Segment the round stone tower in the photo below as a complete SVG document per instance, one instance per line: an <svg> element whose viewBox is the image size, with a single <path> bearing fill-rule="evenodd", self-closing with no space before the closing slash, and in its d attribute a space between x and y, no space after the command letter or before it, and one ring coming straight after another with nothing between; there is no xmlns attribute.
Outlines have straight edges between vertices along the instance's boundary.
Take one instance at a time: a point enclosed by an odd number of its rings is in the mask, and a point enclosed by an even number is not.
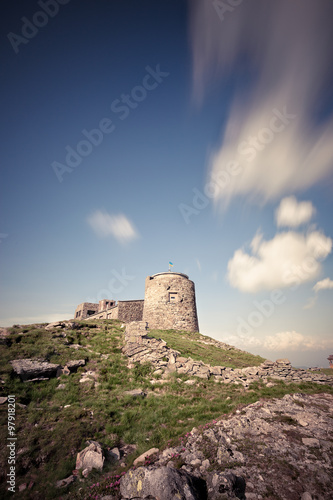
<svg viewBox="0 0 333 500"><path fill-rule="evenodd" d="M143 321L146 321L150 329L166 329L183 330L189 332L199 332L196 306L195 291L194 283L184 273L168 272L164 272L155 274L146 278L145 285L145 295L143 315Z"/></svg>

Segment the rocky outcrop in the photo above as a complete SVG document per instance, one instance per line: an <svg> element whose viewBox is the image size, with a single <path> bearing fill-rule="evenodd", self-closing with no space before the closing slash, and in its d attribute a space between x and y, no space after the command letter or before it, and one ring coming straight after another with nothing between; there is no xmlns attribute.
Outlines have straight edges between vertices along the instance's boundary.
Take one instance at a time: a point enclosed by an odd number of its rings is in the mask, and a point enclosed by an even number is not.
<svg viewBox="0 0 333 500"><path fill-rule="evenodd" d="M317 374L307 370L293 368L288 359L280 359L274 362L267 360L257 367L249 367L237 369L221 366L211 366L200 361L181 356L181 353L168 347L165 341L149 337L145 327L145 322L133 322L126 325L125 338L125 345L122 351L129 357L129 366L133 367L135 363L151 362L155 368L155 374L165 374L173 372L181 373L205 379L212 377L218 382L227 384L234 383L248 388L251 382L262 380L267 383L269 378L291 382L312 382L323 384L333 385L333 379L323 374ZM203 343L212 344L226 350L227 344L212 340L202 341ZM233 347L228 346L230 350Z"/></svg>
<svg viewBox="0 0 333 500"><path fill-rule="evenodd" d="M62 374L69 374L76 371L78 367L84 366L86 362L85 360L77 360L69 361L64 367L59 364L50 363L42 360L26 359L19 359L10 361L14 372L19 375L22 381L27 382L50 380L48 379L56 376L58 377Z"/></svg>
<svg viewBox="0 0 333 500"><path fill-rule="evenodd" d="M319 394L313 395L295 394L267 401L261 400L237 410L235 414L212 422L199 429L194 428L175 447L164 450L153 464L130 471L120 480L121 491L123 499L146 498L153 500L175 498L202 500L242 499L253 500L261 500L267 498L273 500L329 500L331 496L331 479L333 475L333 394ZM195 483L195 479L201 482Z"/></svg>
<svg viewBox="0 0 333 500"><path fill-rule="evenodd" d="M163 467L151 469L140 467L134 471L127 474L120 480L120 490L121 494L124 499L135 499L155 498L159 500L164 500L179 499L190 500L203 499L207 497L206 492L206 485L204 481L189 474L183 470L178 470L170 467L162 466Z"/></svg>
<svg viewBox="0 0 333 500"><path fill-rule="evenodd" d="M56 377L57 371L62 365L50 363L40 360L24 359L14 360L9 362L11 364L15 373L20 376L21 380L25 382L28 381L40 381L47 380L52 377Z"/></svg>

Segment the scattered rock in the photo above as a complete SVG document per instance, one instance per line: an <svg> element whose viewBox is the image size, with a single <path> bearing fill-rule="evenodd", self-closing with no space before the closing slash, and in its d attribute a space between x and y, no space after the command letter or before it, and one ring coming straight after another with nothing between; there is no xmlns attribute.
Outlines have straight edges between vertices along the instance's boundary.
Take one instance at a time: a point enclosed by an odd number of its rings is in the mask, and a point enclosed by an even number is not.
<svg viewBox="0 0 333 500"><path fill-rule="evenodd" d="M193 379L188 379L190 380L186 380L184 383L184 384L189 385L195 385L197 381Z"/></svg>
<svg viewBox="0 0 333 500"><path fill-rule="evenodd" d="M67 347L72 348L76 350L82 349L84 347L78 344L68 344Z"/></svg>
<svg viewBox="0 0 333 500"><path fill-rule="evenodd" d="M44 327L46 331L47 330L51 330L55 328L62 328L66 326L64 321L57 321L55 322L49 323L48 325Z"/></svg>
<svg viewBox="0 0 333 500"><path fill-rule="evenodd" d="M120 449L121 455L126 456L131 454L135 452L137 448L137 445L133 444L126 444L120 447Z"/></svg>
<svg viewBox="0 0 333 500"><path fill-rule="evenodd" d="M69 375L71 373L75 373L79 367L81 367L85 366L86 362L86 361L82 359L80 360L74 360L68 361L64 367L60 366L57 372L56 376L59 377L63 374L65 375Z"/></svg>
<svg viewBox="0 0 333 500"><path fill-rule="evenodd" d="M0 405L6 403L8 399L7 397L0 397Z"/></svg>
<svg viewBox="0 0 333 500"><path fill-rule="evenodd" d="M98 374L95 372L91 370L88 370L88 371L84 373L79 381L81 383L92 382L96 383L96 381L98 378Z"/></svg>
<svg viewBox="0 0 333 500"><path fill-rule="evenodd" d="M214 474L210 476L207 483L209 500L219 500L222 498L230 499L237 498L241 500L245 500L245 488L246 486L245 479L230 472L231 473L226 473Z"/></svg>
<svg viewBox="0 0 333 500"><path fill-rule="evenodd" d="M301 497L301 500L312 500L312 495L308 492L304 492Z"/></svg>
<svg viewBox="0 0 333 500"><path fill-rule="evenodd" d="M119 449L116 447L112 449L107 451L106 456L107 459L111 462L115 462L120 460L121 456Z"/></svg>
<svg viewBox="0 0 333 500"><path fill-rule="evenodd" d="M302 441L304 445L311 447L318 447L319 449L320 445L319 440L314 438L302 438Z"/></svg>
<svg viewBox="0 0 333 500"><path fill-rule="evenodd" d="M124 391L124 395L128 395L134 397L145 397L147 394L143 391L140 389L135 389L128 391Z"/></svg>
<svg viewBox="0 0 333 500"><path fill-rule="evenodd" d="M59 479L56 483L56 487L59 488L66 487L73 483L76 479L77 478L73 475L70 475L70 476L64 479L60 480Z"/></svg>
<svg viewBox="0 0 333 500"><path fill-rule="evenodd" d="M141 463L144 463L146 459L159 452L159 449L157 448L152 448L147 451L134 460L134 465L136 466Z"/></svg>
<svg viewBox="0 0 333 500"><path fill-rule="evenodd" d="M0 345L7 345L9 348L12 344L12 342L10 338L10 335L7 329L5 328L0 328Z"/></svg>
<svg viewBox="0 0 333 500"><path fill-rule="evenodd" d="M65 366L69 369L71 373L76 371L79 367L81 367L85 366L86 362L84 359L79 359L81 360L72 360L67 362Z"/></svg>

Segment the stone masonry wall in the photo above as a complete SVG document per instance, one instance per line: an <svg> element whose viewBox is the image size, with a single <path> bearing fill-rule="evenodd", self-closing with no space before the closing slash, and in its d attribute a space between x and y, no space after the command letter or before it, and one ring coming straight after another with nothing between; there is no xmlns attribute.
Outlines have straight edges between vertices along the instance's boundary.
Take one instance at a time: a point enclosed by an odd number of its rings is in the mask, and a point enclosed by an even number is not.
<svg viewBox="0 0 333 500"><path fill-rule="evenodd" d="M165 341L150 338L145 328L146 322L133 322L126 325L125 338L125 345L123 349L124 354L128 356L130 366L137 362L141 364L145 362L150 362L154 365L156 374L166 375L172 372L182 373L206 379L208 379L213 376L216 382L227 384L231 383L248 388L250 383L261 379L267 383L271 383L268 379L282 380L286 382L315 382L321 384L333 385L333 379L323 374L312 373L307 370L293 368L288 359L280 359L274 362L267 360L257 367L248 367L240 369L235 369L222 366L215 366L213 367L208 364L188 358L182 357L179 352L168 347ZM211 339L213 344L224 349L229 348L235 349L228 345Z"/></svg>
<svg viewBox="0 0 333 500"><path fill-rule="evenodd" d="M135 300L131 301L118 301L118 319L125 322L137 321L141 321L143 316L144 300Z"/></svg>
<svg viewBox="0 0 333 500"><path fill-rule="evenodd" d="M146 277L144 309L143 312L143 320L148 322L150 328L183 330L189 332L195 332L199 331L196 307L194 283L185 275L180 273L165 272Z"/></svg>

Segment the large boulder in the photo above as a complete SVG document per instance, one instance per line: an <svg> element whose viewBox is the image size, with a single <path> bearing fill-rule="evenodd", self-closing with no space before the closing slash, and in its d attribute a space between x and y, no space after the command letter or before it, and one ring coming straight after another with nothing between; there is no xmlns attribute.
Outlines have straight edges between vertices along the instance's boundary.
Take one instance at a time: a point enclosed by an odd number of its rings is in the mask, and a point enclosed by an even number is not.
<svg viewBox="0 0 333 500"><path fill-rule="evenodd" d="M19 375L22 381L47 380L52 377L55 377L60 366L59 364L55 364L49 363L45 361L28 359L19 359L17 360L10 361L14 371L18 375Z"/></svg>
<svg viewBox="0 0 333 500"><path fill-rule="evenodd" d="M78 453L76 463L76 469L83 469L83 471L89 472L94 468L100 470L102 470L104 463L105 457L104 459L103 451L101 446L98 442L94 441L88 441L89 445L84 449Z"/></svg>
<svg viewBox="0 0 333 500"><path fill-rule="evenodd" d="M154 498L160 500L168 500L172 499L187 500L207 500L206 484L204 480L192 476L185 471L165 466L164 467L148 469L150 468L141 467L124 475L120 482L120 491L123 498L126 499L138 498L136 499Z"/></svg>

